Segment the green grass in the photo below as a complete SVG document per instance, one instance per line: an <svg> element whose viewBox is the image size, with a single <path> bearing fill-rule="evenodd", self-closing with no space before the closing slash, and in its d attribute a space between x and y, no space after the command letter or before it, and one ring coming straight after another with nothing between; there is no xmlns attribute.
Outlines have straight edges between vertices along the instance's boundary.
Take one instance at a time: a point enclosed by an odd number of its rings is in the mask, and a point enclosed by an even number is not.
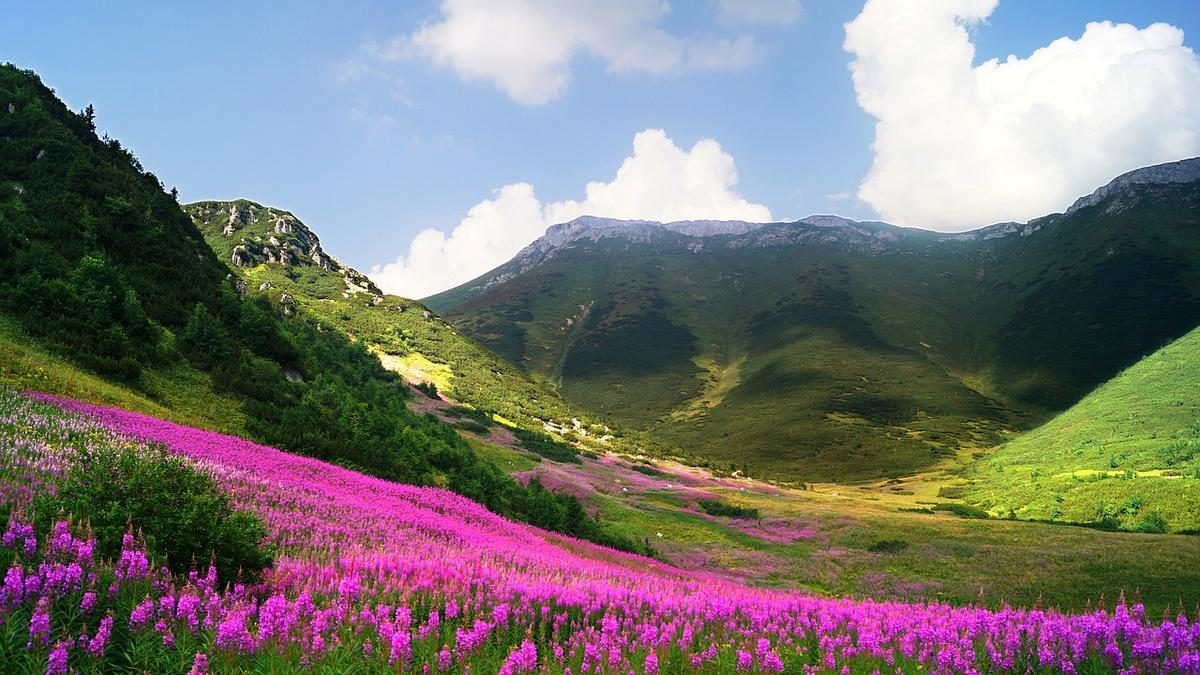
<svg viewBox="0 0 1200 675"><path fill-rule="evenodd" d="M15 389L40 391L114 406L205 428L244 434L245 419L237 402L214 393L207 375L181 364L175 364L164 369L143 371L141 390L110 382L37 345L10 320L0 317L0 382Z"/></svg>
<svg viewBox="0 0 1200 675"><path fill-rule="evenodd" d="M1164 518L1171 530L1200 530L1200 402L1195 391L1200 379L1200 328L1135 364L1044 425L1008 443L970 471L964 497L998 516L1071 522L1102 522L1127 529L1139 529L1154 512Z"/></svg>

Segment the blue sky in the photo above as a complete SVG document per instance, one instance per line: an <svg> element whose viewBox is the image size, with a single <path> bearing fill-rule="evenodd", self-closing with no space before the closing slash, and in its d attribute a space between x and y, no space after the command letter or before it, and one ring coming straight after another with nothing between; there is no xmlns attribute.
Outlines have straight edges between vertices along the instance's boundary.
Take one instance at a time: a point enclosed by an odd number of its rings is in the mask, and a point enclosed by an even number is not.
<svg viewBox="0 0 1200 675"><path fill-rule="evenodd" d="M897 214L905 224L946 223L937 229L961 229L1030 215L1002 209L931 212L927 203L896 204L895 193L921 190L882 176L869 201L853 197L884 150L873 152L877 118L860 107L849 67L856 55L844 50L845 24L863 12L861 1L803 0L798 15L773 21L737 21L721 14L718 0L678 1L640 25L683 40L747 38L754 54L741 65L613 67L613 57L580 47L567 62L569 83L546 101L521 101L494 81L472 78L409 45L397 56L379 57L380 49L398 39L406 45L423 25L436 25L450 14L437 2L388 3L359 0L339 3L270 2L9 4L0 32L0 58L35 70L74 108L95 104L99 127L119 139L184 200L246 198L291 210L320 234L328 251L362 270L414 256L413 237L430 227L450 235L474 206L497 197L495 189L529 182L541 207L564 200L584 201L588 181L612 181L640 131L658 128L684 152L701 139L713 139L737 165L738 182L727 189L780 219L828 211L863 219ZM1014 54L1022 58L1062 37L1079 39L1089 21L1128 23L1139 29L1160 21L1182 29L1186 48L1200 36L1200 5L1190 1L1004 0L982 20L960 17L976 50L973 64ZM1064 146L1077 165L1110 172L1125 163L1194 148L1195 139L1165 143L1149 137L1139 144L1159 154L1113 150L1103 162ZM545 225L537 222L435 285L465 280ZM422 270L393 268L378 273L399 272L390 289L417 295L436 290L410 280ZM1172 82L1195 83L1185 49L1166 50L1184 75ZM1189 92L1174 116L1194 120L1196 92ZM863 43L884 41L879 33L895 21L879 20ZM899 82L896 65L884 65L883 76ZM1042 145L1029 152L1043 157L1061 150ZM455 249L439 239L430 245L449 256ZM1048 199L1080 189L1071 183ZM1115 131L1098 131L1103 147ZM481 228L510 226L477 219ZM1156 124L1151 112L1144 112L1146 129ZM367 71L347 78L351 66ZM895 141L920 145L920 137Z"/></svg>

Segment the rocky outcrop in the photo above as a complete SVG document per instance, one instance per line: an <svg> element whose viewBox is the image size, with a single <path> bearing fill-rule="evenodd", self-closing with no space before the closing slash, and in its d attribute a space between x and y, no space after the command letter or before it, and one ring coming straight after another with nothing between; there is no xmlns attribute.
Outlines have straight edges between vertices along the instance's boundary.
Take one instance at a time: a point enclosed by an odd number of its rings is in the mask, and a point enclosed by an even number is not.
<svg viewBox="0 0 1200 675"><path fill-rule="evenodd" d="M1119 199L1122 193L1127 193L1132 187L1140 185L1164 185L1182 183L1200 182L1200 157L1197 157L1138 169L1121 175L1091 194L1079 199L1067 209L1066 214L1070 214L1081 209L1094 206L1112 197L1119 198L1107 208L1109 212L1118 212L1126 206L1125 202Z"/></svg>
<svg viewBox="0 0 1200 675"><path fill-rule="evenodd" d="M298 310L298 304L292 296L288 294L281 294L279 301L282 310L285 316L290 317L295 316Z"/></svg>

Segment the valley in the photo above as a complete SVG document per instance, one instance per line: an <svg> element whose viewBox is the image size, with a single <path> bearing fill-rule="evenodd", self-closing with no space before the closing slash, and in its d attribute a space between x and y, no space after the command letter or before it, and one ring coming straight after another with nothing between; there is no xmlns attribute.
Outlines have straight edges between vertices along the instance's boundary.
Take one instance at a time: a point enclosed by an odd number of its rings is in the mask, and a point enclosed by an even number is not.
<svg viewBox="0 0 1200 675"><path fill-rule="evenodd" d="M126 672L634 672L932 672L1187 671L1200 663L1194 611L1200 597L1200 410L1200 158L1123 174L1058 214L951 235L825 215L784 222L622 220L584 216L553 226L510 261L470 282L422 300L393 295L325 249L317 233L285 207L241 199L182 203L118 141L95 130L94 111L72 112L33 72L2 65L0 80L0 268L0 571L0 663L23 672Z"/></svg>

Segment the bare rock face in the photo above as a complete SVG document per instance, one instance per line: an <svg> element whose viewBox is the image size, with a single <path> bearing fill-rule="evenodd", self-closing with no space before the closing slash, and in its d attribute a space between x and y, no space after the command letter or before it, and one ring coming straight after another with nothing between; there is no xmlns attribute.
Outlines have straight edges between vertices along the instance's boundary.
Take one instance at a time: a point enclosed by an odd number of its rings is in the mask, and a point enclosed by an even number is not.
<svg viewBox="0 0 1200 675"><path fill-rule="evenodd" d="M255 264L254 258L250 253L245 245L239 245L233 249L231 256L231 263L237 267L249 267Z"/></svg>
<svg viewBox="0 0 1200 675"><path fill-rule="evenodd" d="M1197 157L1138 169L1121 175L1091 194L1077 200L1065 213L1070 214L1081 209L1096 205L1112 196L1118 196L1136 185L1163 185L1177 183L1187 183L1200 181L1200 157ZM1122 210L1126 204L1118 198L1108 208L1109 213Z"/></svg>
<svg viewBox="0 0 1200 675"><path fill-rule="evenodd" d="M279 301L283 312L285 316L290 317L295 316L298 310L298 304L292 296L288 294L282 294Z"/></svg>
<svg viewBox="0 0 1200 675"><path fill-rule="evenodd" d="M247 284L243 279L239 277L234 282L234 286L237 293L240 299L244 299L246 294L247 288Z"/></svg>
<svg viewBox="0 0 1200 675"><path fill-rule="evenodd" d="M253 222L255 218L255 208L250 204L239 202L229 204L228 221L225 229L231 234L235 231Z"/></svg>

